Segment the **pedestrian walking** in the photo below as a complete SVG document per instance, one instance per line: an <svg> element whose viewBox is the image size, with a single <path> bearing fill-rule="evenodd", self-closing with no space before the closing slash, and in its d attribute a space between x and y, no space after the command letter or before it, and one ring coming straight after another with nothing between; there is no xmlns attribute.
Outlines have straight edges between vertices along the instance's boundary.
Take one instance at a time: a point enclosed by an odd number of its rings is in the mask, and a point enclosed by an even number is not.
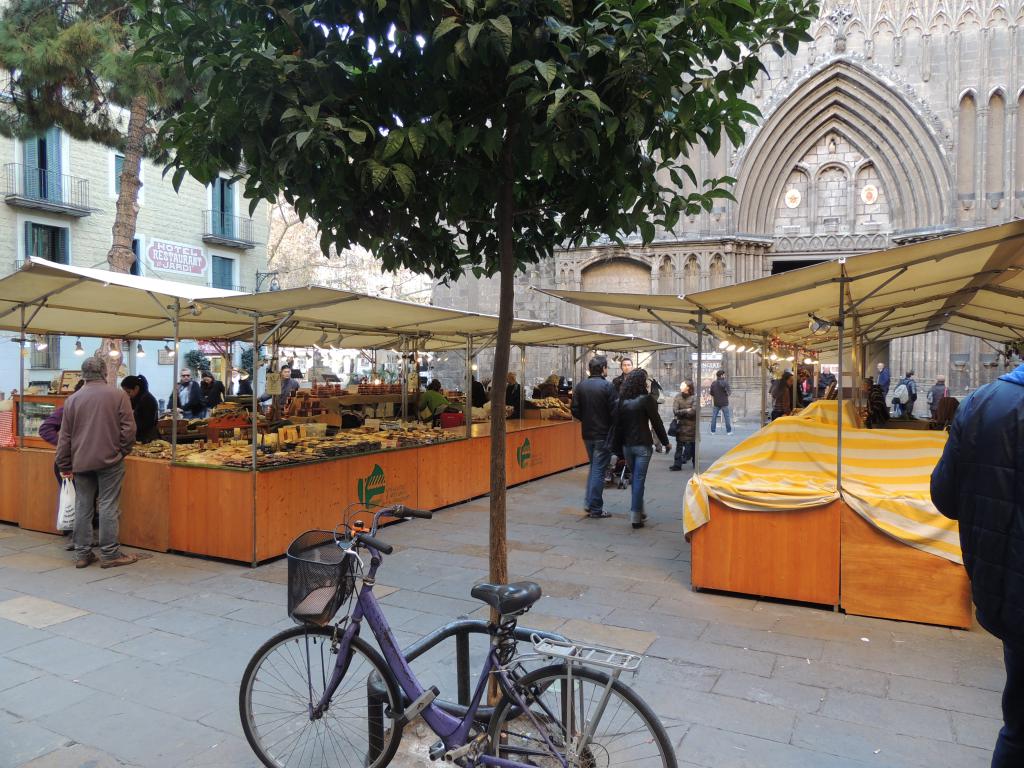
<svg viewBox="0 0 1024 768"><path fill-rule="evenodd" d="M899 382L894 390L893 401L894 415L898 417L905 415L909 417L913 416L914 405L916 402L918 394L917 383L914 379L915 374L913 370L909 370Z"/></svg>
<svg viewBox="0 0 1024 768"><path fill-rule="evenodd" d="M941 514L958 521L964 566L970 578L978 622L1003 642L1006 681L1002 698L1004 724L997 737L991 768L1019 768L1024 765L1024 499L1019 490L1024 482L1024 466L1021 461L1024 444L1018 426L1024 419L1024 364L971 394L960 406L953 419L943 454L931 477L931 499Z"/></svg>
<svg viewBox="0 0 1024 768"><path fill-rule="evenodd" d="M122 389L106 384L106 364L101 358L92 357L82 363L82 379L86 382L82 389L70 396L65 404L55 460L63 478L74 479L76 495L74 536L76 568L84 568L96 560L92 547L92 522L95 506L99 515L99 540L101 567L106 568L128 565L138 561L136 556L122 552L119 544L120 494L125 471L124 458L131 452L136 434L135 421L128 395Z"/></svg>
<svg viewBox="0 0 1024 768"><path fill-rule="evenodd" d="M571 410L573 417L581 422L582 438L588 454L590 465L583 508L590 518L606 518L612 515L603 509L603 493L605 476L611 456L609 438L616 412L617 397L615 389L607 379L607 358L603 355L595 355L588 363L588 378L575 387Z"/></svg>
<svg viewBox="0 0 1024 768"><path fill-rule="evenodd" d="M650 380L645 370L638 368L630 372L623 381L618 404L615 434L615 443L623 447L614 451L625 458L631 474L631 491L630 522L634 529L642 528L647 518L644 508L645 479L654 450L655 435L667 452L670 444L655 398L650 393Z"/></svg>
<svg viewBox="0 0 1024 768"><path fill-rule="evenodd" d="M620 374L612 380L612 384L614 387L617 394L618 394L625 378L633 369L634 365L632 359L628 358L623 358L619 360L620 368Z"/></svg>
<svg viewBox="0 0 1024 768"><path fill-rule="evenodd" d="M949 396L949 390L946 384L946 380L944 375L940 374L936 378L936 382L928 391L926 398L932 420L937 420L940 401L944 398Z"/></svg>
<svg viewBox="0 0 1024 768"><path fill-rule="evenodd" d="M729 397L731 393L731 388L727 380L725 371L720 369L716 373L716 379L710 386L709 390L712 400L712 413L710 431L713 435L716 431L719 413L723 415L727 435L732 435L731 409L729 403Z"/></svg>
<svg viewBox="0 0 1024 768"><path fill-rule="evenodd" d="M881 388L883 395L887 395L890 384L891 374L884 362L879 362L877 365L878 376L876 378L876 386Z"/></svg>
<svg viewBox="0 0 1024 768"><path fill-rule="evenodd" d="M669 467L671 471L681 471L683 464L690 460L695 468L696 413L693 382L687 380L680 383L680 391L675 397L673 403L673 414L677 424L676 447L673 464Z"/></svg>

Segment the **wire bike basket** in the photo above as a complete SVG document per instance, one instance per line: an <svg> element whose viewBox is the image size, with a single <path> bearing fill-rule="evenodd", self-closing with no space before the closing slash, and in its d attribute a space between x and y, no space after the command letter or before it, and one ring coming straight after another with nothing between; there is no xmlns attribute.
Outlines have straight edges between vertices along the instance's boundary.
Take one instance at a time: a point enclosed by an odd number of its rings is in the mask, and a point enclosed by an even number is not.
<svg viewBox="0 0 1024 768"><path fill-rule="evenodd" d="M287 548L288 574L288 614L297 624L323 626L328 624L342 605L352 595L356 580L356 555L338 546L333 531L313 530L299 535Z"/></svg>

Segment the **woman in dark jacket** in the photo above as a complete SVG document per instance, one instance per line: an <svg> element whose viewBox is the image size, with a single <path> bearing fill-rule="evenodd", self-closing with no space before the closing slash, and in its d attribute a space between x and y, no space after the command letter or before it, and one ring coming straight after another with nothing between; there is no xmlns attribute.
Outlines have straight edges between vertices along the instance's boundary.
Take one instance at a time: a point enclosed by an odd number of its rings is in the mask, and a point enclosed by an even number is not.
<svg viewBox="0 0 1024 768"><path fill-rule="evenodd" d="M224 401L225 392L225 388L223 383L215 379L212 373L208 370L204 370L201 375L201 381L200 388L203 402L208 414L215 407Z"/></svg>
<svg viewBox="0 0 1024 768"><path fill-rule="evenodd" d="M159 438L157 423L158 406L155 397L150 393L146 377L140 374L136 376L126 376L121 383L122 388L130 398L133 410L136 426L136 441L143 443L147 443Z"/></svg>
<svg viewBox="0 0 1024 768"><path fill-rule="evenodd" d="M673 404L673 414L677 422L676 449L673 463L669 468L673 471L681 471L682 465L689 461L695 465L696 411L694 400L694 386L692 382L687 380L680 383L680 392L675 396Z"/></svg>
<svg viewBox="0 0 1024 768"><path fill-rule="evenodd" d="M653 452L652 428L662 444L668 449L669 441L654 398L649 394L649 379L645 370L639 368L630 372L624 379L619 397L616 427L616 443L622 446L615 452L626 460L630 470L632 481L630 521L634 529L643 527L646 516L644 509L644 488L646 475Z"/></svg>
<svg viewBox="0 0 1024 768"><path fill-rule="evenodd" d="M780 379L774 382L771 389L772 405L771 420L791 414L793 410L793 372L786 370Z"/></svg>

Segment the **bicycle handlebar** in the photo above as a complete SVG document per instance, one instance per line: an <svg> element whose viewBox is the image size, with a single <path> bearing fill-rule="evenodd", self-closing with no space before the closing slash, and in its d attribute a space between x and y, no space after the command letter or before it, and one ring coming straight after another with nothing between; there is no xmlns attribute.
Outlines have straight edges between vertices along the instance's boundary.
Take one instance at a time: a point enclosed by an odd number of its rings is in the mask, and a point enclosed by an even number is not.
<svg viewBox="0 0 1024 768"><path fill-rule="evenodd" d="M393 546L374 537L364 533L356 533L354 537L355 540L367 546L377 550L383 554L388 555L392 554L393 550Z"/></svg>
<svg viewBox="0 0 1024 768"><path fill-rule="evenodd" d="M432 511L415 509L401 505L397 505L393 508L395 516L403 517L425 519L432 519Z"/></svg>

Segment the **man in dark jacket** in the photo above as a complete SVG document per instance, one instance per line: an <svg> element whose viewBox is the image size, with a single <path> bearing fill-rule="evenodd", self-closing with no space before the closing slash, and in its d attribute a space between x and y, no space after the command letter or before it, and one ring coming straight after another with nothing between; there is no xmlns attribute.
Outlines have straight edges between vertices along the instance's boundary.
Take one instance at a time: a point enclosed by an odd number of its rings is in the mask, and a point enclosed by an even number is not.
<svg viewBox="0 0 1024 768"><path fill-rule="evenodd" d="M961 404L952 423L944 452L931 477L931 498L941 514L958 521L964 565L969 575L979 623L1003 641L1007 678L1002 701L1004 724L996 743L992 768L1024 767L1024 498L1019 491L1024 483L1024 442L1018 442L1019 426L1024 418L1024 364L990 384L977 390Z"/></svg>
<svg viewBox="0 0 1024 768"><path fill-rule="evenodd" d="M206 410L199 383L192 379L192 373L190 369L186 368L180 371L177 387L178 401L178 407L182 412L185 418L202 418ZM173 401L173 394L168 399L168 408L172 407Z"/></svg>
<svg viewBox="0 0 1024 768"><path fill-rule="evenodd" d="M711 384L709 390L712 400L712 411L710 431L713 435L716 431L719 413L723 415L727 434L732 435L731 412L729 398L731 391L724 370L717 370L715 381Z"/></svg>
<svg viewBox="0 0 1024 768"><path fill-rule="evenodd" d="M584 508L590 518L605 518L612 516L603 509L604 478L611 458L611 447L608 439L616 414L617 395L614 386L607 381L607 357L597 354L588 363L589 377L575 388L571 410L573 417L582 422L582 436L590 461L590 469L586 489Z"/></svg>
<svg viewBox="0 0 1024 768"><path fill-rule="evenodd" d="M620 375L616 377L611 381L616 393L618 393L621 389L622 384L625 378L633 369L633 361L629 358L623 358L619 361L620 365Z"/></svg>

